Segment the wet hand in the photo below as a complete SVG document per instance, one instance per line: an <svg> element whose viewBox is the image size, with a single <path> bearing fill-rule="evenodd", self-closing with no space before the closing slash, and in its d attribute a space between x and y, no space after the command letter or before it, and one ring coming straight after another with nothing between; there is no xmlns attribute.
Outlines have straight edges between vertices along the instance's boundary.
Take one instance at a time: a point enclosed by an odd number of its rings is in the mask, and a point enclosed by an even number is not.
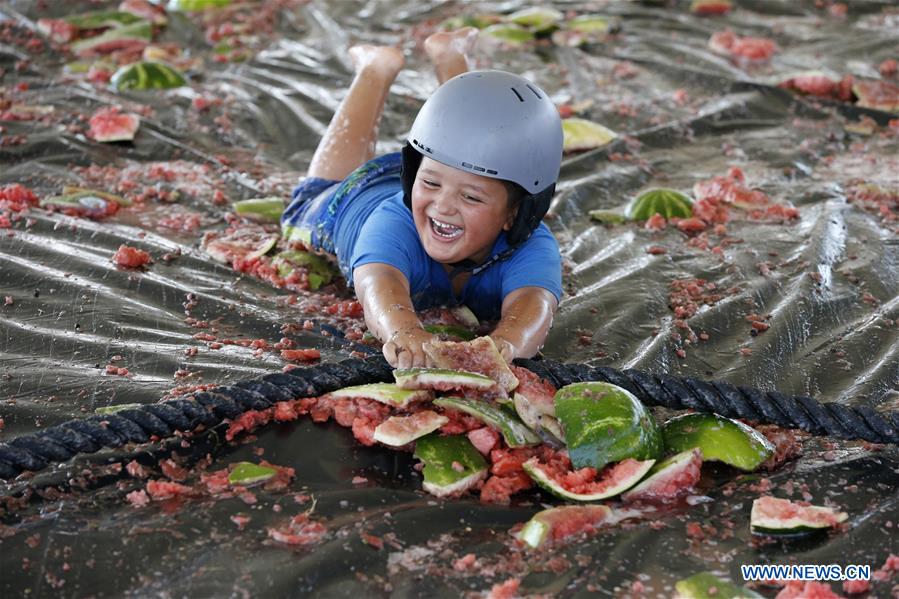
<svg viewBox="0 0 899 599"><path fill-rule="evenodd" d="M390 365L397 368L427 367L428 358L422 347L425 342L436 340L435 336L420 327L415 327L394 332L383 346L382 351L384 356Z"/></svg>
<svg viewBox="0 0 899 599"><path fill-rule="evenodd" d="M510 341L498 336L491 336L501 356L507 363L511 364L512 360L516 357L516 348Z"/></svg>

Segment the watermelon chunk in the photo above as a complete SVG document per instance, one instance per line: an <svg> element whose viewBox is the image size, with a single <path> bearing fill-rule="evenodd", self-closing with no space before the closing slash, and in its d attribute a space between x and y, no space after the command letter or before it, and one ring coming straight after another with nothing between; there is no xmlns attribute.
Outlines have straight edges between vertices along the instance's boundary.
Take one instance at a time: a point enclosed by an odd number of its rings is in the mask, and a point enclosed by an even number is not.
<svg viewBox="0 0 899 599"><path fill-rule="evenodd" d="M132 141L140 125L140 117L132 113L121 112L120 107L103 107L96 111L90 118L88 135L96 141L105 143L123 141Z"/></svg>
<svg viewBox="0 0 899 599"><path fill-rule="evenodd" d="M448 422L448 418L431 410L420 410L408 416L392 416L376 427L372 438L379 442L394 447L400 447L435 431Z"/></svg>

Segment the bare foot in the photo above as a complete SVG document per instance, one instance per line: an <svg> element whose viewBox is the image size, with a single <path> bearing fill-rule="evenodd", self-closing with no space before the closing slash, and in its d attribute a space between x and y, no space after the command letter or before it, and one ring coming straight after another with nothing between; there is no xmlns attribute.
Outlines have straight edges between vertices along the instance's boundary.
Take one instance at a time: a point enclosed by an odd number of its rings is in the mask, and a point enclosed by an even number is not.
<svg viewBox="0 0 899 599"><path fill-rule="evenodd" d="M479 32L476 27L467 27L448 32L437 32L428 37L424 43L424 49L435 68L438 78L442 83L448 79L465 72L470 68L469 54L475 47Z"/></svg>
<svg viewBox="0 0 899 599"><path fill-rule="evenodd" d="M348 52L356 73L364 71L376 73L392 81L403 67L405 62L402 51L397 48L389 46L357 45L349 48Z"/></svg>

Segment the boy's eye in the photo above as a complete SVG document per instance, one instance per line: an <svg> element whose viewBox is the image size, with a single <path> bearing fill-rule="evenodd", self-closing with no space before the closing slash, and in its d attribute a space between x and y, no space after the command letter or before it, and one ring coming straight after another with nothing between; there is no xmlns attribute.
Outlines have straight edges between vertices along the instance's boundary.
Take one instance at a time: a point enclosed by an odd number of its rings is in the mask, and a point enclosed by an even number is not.
<svg viewBox="0 0 899 599"><path fill-rule="evenodd" d="M421 179L422 183L427 187L435 188L439 186L436 182L424 179Z"/></svg>
<svg viewBox="0 0 899 599"><path fill-rule="evenodd" d="M472 196L468 194L463 194L463 198L466 200L473 202L481 203L481 201L479 198Z"/></svg>

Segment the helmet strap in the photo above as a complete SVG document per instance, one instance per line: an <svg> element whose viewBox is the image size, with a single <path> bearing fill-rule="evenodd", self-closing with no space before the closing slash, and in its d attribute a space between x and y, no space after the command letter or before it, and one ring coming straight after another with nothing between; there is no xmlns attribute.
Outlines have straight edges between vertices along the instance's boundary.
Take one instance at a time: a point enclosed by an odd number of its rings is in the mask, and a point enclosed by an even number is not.
<svg viewBox="0 0 899 599"><path fill-rule="evenodd" d="M412 206L412 190L416 176L422 160L422 155L407 141L401 152L402 167L401 172L401 179L404 203L411 212Z"/></svg>

